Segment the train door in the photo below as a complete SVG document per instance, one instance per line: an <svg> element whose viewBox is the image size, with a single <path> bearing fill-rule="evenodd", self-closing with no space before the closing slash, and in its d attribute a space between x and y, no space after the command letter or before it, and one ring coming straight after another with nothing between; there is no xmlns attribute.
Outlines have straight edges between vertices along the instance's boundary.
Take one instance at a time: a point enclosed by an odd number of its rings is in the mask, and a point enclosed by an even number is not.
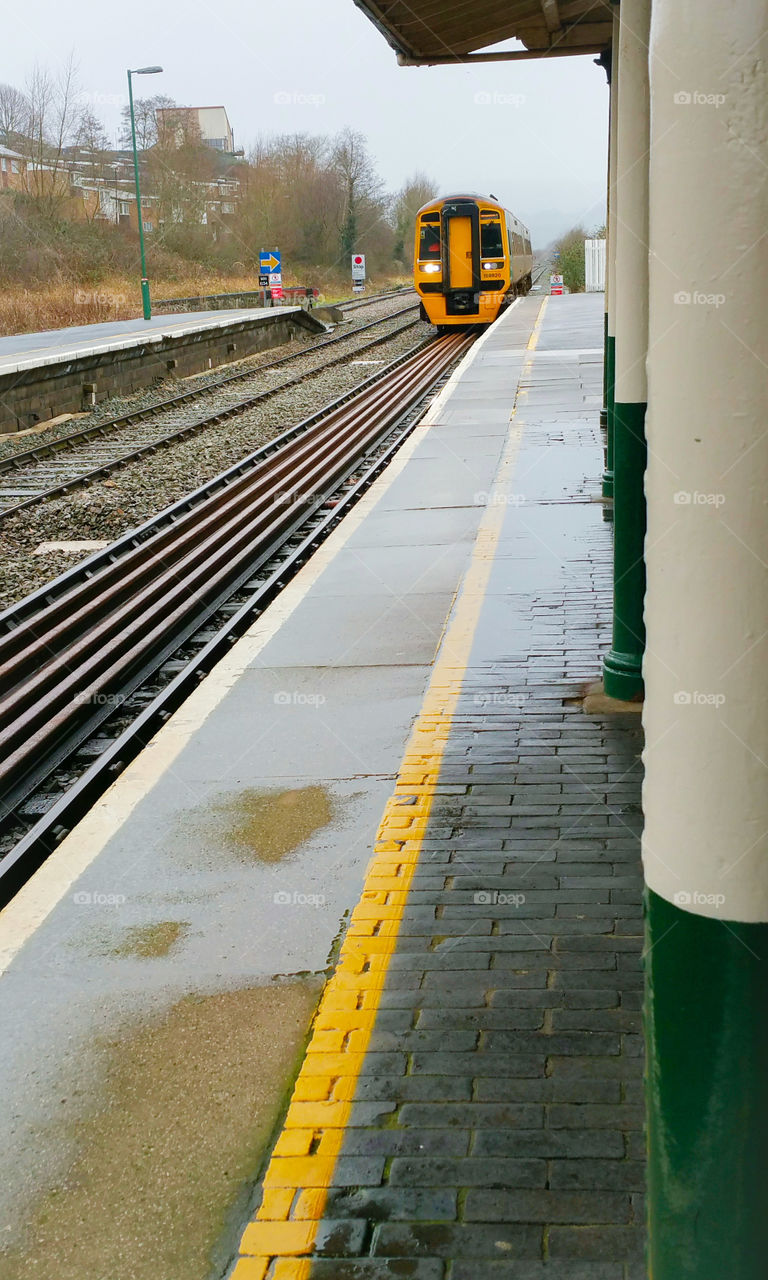
<svg viewBox="0 0 768 1280"><path fill-rule="evenodd" d="M479 211L476 202L467 199L443 204L442 216L443 268L444 293L446 298L446 316L476 315L478 311L480 282L480 232Z"/></svg>
<svg viewBox="0 0 768 1280"><path fill-rule="evenodd" d="M453 290L471 289L473 285L473 224L470 215L451 217L448 223L448 287Z"/></svg>

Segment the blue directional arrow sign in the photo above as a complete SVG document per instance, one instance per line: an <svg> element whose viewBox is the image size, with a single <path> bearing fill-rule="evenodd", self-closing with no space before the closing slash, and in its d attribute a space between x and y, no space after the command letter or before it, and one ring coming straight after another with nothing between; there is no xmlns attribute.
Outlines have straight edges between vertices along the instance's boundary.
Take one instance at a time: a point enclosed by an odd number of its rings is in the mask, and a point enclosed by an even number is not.
<svg viewBox="0 0 768 1280"><path fill-rule="evenodd" d="M281 274L281 255L279 251L274 250L260 251L260 273L265 274Z"/></svg>

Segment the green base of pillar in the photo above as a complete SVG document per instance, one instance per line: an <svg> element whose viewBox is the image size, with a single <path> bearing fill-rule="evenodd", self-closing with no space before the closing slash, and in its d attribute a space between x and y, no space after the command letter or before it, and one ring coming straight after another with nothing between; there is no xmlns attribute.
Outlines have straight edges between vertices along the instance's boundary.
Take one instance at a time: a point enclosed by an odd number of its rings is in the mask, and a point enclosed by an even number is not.
<svg viewBox="0 0 768 1280"><path fill-rule="evenodd" d="M602 476L602 496L606 498L614 498L614 475L613 471L605 470Z"/></svg>
<svg viewBox="0 0 768 1280"><path fill-rule="evenodd" d="M722 878L722 920L695 915L648 890L646 894L646 1003L649 1229L648 1274L657 1280L766 1280L768 1260L768 924L743 924L728 919L728 879ZM678 899L698 892L694 881L681 883Z"/></svg>
<svg viewBox="0 0 768 1280"><path fill-rule="evenodd" d="M614 499L614 580L612 645L604 665L604 685L609 696L627 701L643 697L643 685L641 671L645 642L644 609L645 582L644 541L646 525L646 509L644 491L644 475L646 463L645 426L646 404L615 401L611 420L614 439L613 468L606 467L605 477L611 475Z"/></svg>
<svg viewBox="0 0 768 1280"><path fill-rule="evenodd" d="M642 675L642 653L618 653L612 650L605 657L603 667L603 677L604 691L609 697L622 701L641 701L644 695L644 687Z"/></svg>

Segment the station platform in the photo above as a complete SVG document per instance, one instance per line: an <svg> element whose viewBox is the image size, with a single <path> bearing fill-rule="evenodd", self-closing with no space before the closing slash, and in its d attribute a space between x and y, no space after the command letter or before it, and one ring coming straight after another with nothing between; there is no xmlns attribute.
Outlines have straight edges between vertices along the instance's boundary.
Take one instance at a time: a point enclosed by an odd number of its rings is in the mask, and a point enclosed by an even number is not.
<svg viewBox="0 0 768 1280"><path fill-rule="evenodd" d="M299 305L273 308L249 308L156 315L146 322L142 317L0 337L0 432L16 432L65 412L76 412L110 394L132 391L170 373L183 377L253 353L286 340L296 328L322 334L327 326Z"/></svg>
<svg viewBox="0 0 768 1280"><path fill-rule="evenodd" d="M110 1274L111 1280L205 1280L210 1274L237 1280L496 1280L639 1280L644 1277L642 1220L640 732L638 715L585 715L583 698L610 640L611 536L599 503L602 297L522 299L475 344L387 471L267 611L0 916L0 1016L13 1033L0 1043L0 1070L13 1122L5 1143L9 1175L0 1190L8 1280Z"/></svg>

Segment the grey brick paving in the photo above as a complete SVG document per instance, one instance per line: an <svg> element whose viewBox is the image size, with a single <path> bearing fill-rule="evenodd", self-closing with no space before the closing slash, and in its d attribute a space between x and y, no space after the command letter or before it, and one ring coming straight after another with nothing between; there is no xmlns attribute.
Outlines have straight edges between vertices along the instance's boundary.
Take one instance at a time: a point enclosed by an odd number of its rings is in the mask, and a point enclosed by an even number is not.
<svg viewBox="0 0 768 1280"><path fill-rule="evenodd" d="M443 765L441 779L344 1144L326 1213L336 1226L346 1218L354 1227L336 1261L313 1260L311 1280L373 1280L385 1275L437 1280L637 1280L644 1278L642 1052L640 1032L641 875L639 861L640 717L587 718L579 706L584 684L600 676L600 657L609 642L611 534L594 502L601 459L597 428L600 364L571 361L555 366L551 358L531 365L521 417L526 426L516 472L527 503L509 514ZM569 300L567 311L550 304L538 351L599 347L591 316ZM567 390L555 394L547 384L555 367ZM517 564L527 565L524 588L517 587Z"/></svg>

